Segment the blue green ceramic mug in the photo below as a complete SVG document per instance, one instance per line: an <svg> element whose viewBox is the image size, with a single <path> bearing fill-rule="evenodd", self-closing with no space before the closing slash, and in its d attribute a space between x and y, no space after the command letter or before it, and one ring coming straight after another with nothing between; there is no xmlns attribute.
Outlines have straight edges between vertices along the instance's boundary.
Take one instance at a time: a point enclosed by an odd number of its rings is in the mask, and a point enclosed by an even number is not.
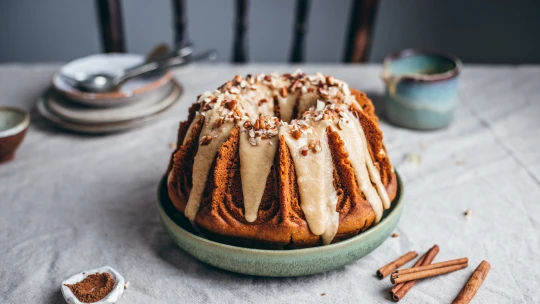
<svg viewBox="0 0 540 304"><path fill-rule="evenodd" d="M385 99L386 114L389 121L397 125L408 128L426 130L441 128L450 124L458 98L457 89L458 78L462 68L462 63L457 57L450 55L434 52L411 49L407 49L387 56L384 61L384 66L382 78L386 86Z"/></svg>

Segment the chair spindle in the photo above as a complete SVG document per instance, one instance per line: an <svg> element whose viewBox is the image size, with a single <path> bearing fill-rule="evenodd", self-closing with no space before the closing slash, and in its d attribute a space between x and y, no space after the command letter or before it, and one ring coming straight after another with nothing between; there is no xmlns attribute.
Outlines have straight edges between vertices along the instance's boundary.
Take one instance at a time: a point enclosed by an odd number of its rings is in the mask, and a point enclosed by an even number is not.
<svg viewBox="0 0 540 304"><path fill-rule="evenodd" d="M103 48L106 53L117 52L122 53L126 51L125 44L125 39L123 27L122 12L120 0L96 0L102 41Z"/></svg>
<svg viewBox="0 0 540 304"><path fill-rule="evenodd" d="M233 56L232 61L235 63L244 63L248 61L247 48L247 43L246 34L248 27L247 13L248 11L248 0L236 0L235 3L236 8L235 25L235 31L233 52Z"/></svg>
<svg viewBox="0 0 540 304"><path fill-rule="evenodd" d="M308 17L311 0L297 0L296 5L296 15L293 38L293 45L290 60L293 63L297 63L304 62L305 58L305 35L308 29Z"/></svg>
<svg viewBox="0 0 540 304"><path fill-rule="evenodd" d="M371 44L373 28L378 2L378 0L353 0L345 49L344 62L365 62L368 57Z"/></svg>

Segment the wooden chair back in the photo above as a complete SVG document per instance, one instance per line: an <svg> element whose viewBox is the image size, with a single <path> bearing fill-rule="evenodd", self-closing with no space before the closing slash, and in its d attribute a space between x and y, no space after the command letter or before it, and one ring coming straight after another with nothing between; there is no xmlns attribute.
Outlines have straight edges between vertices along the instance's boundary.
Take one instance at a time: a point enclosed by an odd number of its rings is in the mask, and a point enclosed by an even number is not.
<svg viewBox="0 0 540 304"><path fill-rule="evenodd" d="M343 62L365 62L368 58L377 8L378 0L353 0L350 12ZM122 17L122 13L120 0L96 0L99 17L102 42L105 52L126 52ZM248 29L249 0L235 0L235 13L232 63L248 63L248 47L246 37ZM290 63L300 63L305 61L305 38L308 31L308 17L312 0L296 0L296 6L292 45L289 59ZM172 0L175 41L175 47L182 48L190 45L187 33L186 0Z"/></svg>

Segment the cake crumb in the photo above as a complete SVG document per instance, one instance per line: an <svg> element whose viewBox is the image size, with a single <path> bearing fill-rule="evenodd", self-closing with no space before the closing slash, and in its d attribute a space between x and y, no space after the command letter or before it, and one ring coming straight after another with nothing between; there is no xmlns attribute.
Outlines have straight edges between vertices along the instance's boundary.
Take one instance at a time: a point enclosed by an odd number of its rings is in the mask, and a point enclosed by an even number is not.
<svg viewBox="0 0 540 304"><path fill-rule="evenodd" d="M414 153L407 153L405 156L408 162L414 163L416 164L420 164L421 162L421 157L418 155Z"/></svg>
<svg viewBox="0 0 540 304"><path fill-rule="evenodd" d="M169 145L170 148L172 149L176 149L177 147L177 143L175 142L171 142Z"/></svg>
<svg viewBox="0 0 540 304"><path fill-rule="evenodd" d="M468 209L464 212L464 216L467 218L470 218L472 214L472 211L469 209Z"/></svg>
<svg viewBox="0 0 540 304"><path fill-rule="evenodd" d="M127 289L129 287L130 283L130 281L127 281L124 285L124 289Z"/></svg>
<svg viewBox="0 0 540 304"><path fill-rule="evenodd" d="M424 151L428 148L427 147L424 143L420 143L419 146L419 148L423 151Z"/></svg>
<svg viewBox="0 0 540 304"><path fill-rule="evenodd" d="M466 162L463 160L459 160L455 163L459 166L464 167L466 166Z"/></svg>
<svg viewBox="0 0 540 304"><path fill-rule="evenodd" d="M394 232L391 236L392 238L396 238L400 235L399 234Z"/></svg>
<svg viewBox="0 0 540 304"><path fill-rule="evenodd" d="M322 293L321 296L326 296L326 293Z"/></svg>

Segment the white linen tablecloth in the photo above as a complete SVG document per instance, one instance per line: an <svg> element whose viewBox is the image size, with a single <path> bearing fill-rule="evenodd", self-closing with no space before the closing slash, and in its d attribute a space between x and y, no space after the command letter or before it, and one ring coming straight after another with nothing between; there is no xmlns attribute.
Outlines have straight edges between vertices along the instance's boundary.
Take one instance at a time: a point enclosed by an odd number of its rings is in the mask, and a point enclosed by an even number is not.
<svg viewBox="0 0 540 304"><path fill-rule="evenodd" d="M0 105L15 105L32 111L32 125L13 162L0 166L0 303L63 303L60 289L61 281L78 272L107 265L116 269L131 283L120 303L389 303L387 293L391 285L388 279L378 280L375 276L376 269L413 248L421 253L436 243L442 248L435 261L469 256L469 267L465 270L422 281L407 294L402 303L450 303L482 259L488 260L493 267L472 303L539 303L540 292L540 66L466 66L459 84L460 100L453 123L449 128L432 132L420 132L397 128L381 120L385 143L394 165L402 176L405 186L405 210L397 230L399 237L390 238L371 254L343 268L323 274L296 278L262 278L229 273L204 264L177 248L160 223L156 207L156 187L166 168L179 121L187 118L187 108L202 91L215 88L236 74L294 70L286 65L192 66L175 73L186 89L182 100L173 109L152 125L125 133L103 136L87 136L65 133L49 126L33 109L35 102L48 85L51 75L60 65L0 65ZM302 68L308 73L319 71L345 80L353 87L367 92L379 108L383 86L380 80L381 66L307 65ZM468 219L463 214L468 208L473 212ZM421 162L409 161L419 156Z"/></svg>

